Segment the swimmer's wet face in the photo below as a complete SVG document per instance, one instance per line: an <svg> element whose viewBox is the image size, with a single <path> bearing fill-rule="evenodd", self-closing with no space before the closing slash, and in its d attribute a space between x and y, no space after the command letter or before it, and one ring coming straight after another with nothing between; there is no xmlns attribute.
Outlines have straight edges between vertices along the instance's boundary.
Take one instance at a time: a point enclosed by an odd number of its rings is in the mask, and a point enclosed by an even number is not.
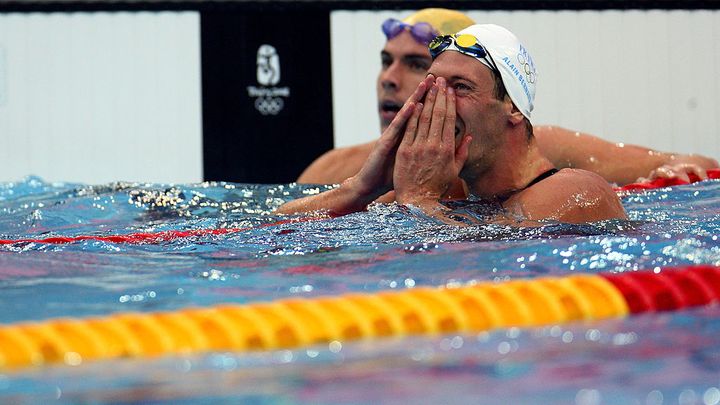
<svg viewBox="0 0 720 405"><path fill-rule="evenodd" d="M533 138L533 128L529 119L533 106L537 76L534 63L526 48L522 45L514 34L503 27L491 24L477 24L466 28L455 34L436 37L429 45L430 55L434 58L447 51L454 51L473 58L490 69L494 73L496 97L499 101L508 98L513 104L515 109L522 114L528 142ZM496 60L502 62L497 65Z"/></svg>
<svg viewBox="0 0 720 405"><path fill-rule="evenodd" d="M477 59L490 68L494 75L496 88L496 97L498 86L502 87L502 82L498 83L498 73L495 64L486 50L474 36L468 34L458 35L444 35L435 37L429 44L428 48L432 58L435 58L450 47L459 52ZM458 125L456 125L455 132L456 142L460 140L459 137L462 133ZM502 97L497 98L502 99Z"/></svg>
<svg viewBox="0 0 720 405"><path fill-rule="evenodd" d="M381 53L382 68L377 80L378 110L380 116L381 128L384 131L416 88L418 83L424 79L432 61L426 44L417 41L407 29L403 29L400 33L387 41Z"/></svg>
<svg viewBox="0 0 720 405"><path fill-rule="evenodd" d="M490 69L475 58L453 51L448 51L440 54L431 65L429 73L436 77L442 77L446 79L449 87L454 89L456 97L456 136L468 134L473 137L467 160L461 174L462 179L471 181L480 176L495 162L496 152L502 148L505 141L504 133L513 110L513 103L506 97L499 100L496 96L495 76Z"/></svg>

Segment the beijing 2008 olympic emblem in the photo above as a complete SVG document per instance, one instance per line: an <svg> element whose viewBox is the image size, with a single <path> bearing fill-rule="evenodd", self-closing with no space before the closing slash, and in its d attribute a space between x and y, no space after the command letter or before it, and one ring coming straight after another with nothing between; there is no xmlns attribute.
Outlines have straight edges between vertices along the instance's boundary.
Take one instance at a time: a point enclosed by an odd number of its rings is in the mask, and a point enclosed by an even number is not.
<svg viewBox="0 0 720 405"><path fill-rule="evenodd" d="M290 91L289 87L275 87L281 80L280 58L276 48L271 45L263 44L257 49L257 61L256 78L259 86L247 86L248 97L254 98L254 107L263 115L277 115L284 107L286 98L290 97Z"/></svg>

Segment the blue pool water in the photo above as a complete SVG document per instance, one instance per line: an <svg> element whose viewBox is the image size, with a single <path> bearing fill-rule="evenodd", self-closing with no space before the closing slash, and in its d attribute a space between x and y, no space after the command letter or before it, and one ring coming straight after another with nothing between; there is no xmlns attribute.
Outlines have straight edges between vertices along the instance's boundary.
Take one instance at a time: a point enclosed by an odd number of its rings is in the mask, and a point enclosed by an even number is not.
<svg viewBox="0 0 720 405"><path fill-rule="evenodd" d="M99 186L46 183L35 177L20 182L0 184L0 239L42 238L51 236L104 235L211 228L241 228L239 232L224 235L193 237L152 244L130 244L88 241L59 245L24 242L0 247L0 323L100 315L129 311L149 312L226 303L259 302L294 296L304 297L554 275L628 271L694 264L720 265L720 181L711 181L626 195L622 199L631 220L576 226L557 224L522 230L493 225L458 228L443 225L396 205L375 205L367 211L333 219L273 224L284 218L271 212L283 202L326 187L208 183L176 186L118 183ZM713 306L683 311L528 329L515 328L472 335L454 335L336 344L317 347L254 353L220 353L151 359L116 360L0 373L0 403L117 403L142 401L154 403L375 403L720 404L720 308ZM456 208L477 215L471 207Z"/></svg>

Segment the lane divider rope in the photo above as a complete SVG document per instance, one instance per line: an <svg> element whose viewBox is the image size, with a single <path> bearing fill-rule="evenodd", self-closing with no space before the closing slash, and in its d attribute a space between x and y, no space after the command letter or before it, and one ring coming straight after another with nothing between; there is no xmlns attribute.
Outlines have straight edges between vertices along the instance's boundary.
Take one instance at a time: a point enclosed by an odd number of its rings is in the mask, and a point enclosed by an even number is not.
<svg viewBox="0 0 720 405"><path fill-rule="evenodd" d="M720 267L699 265L664 269L659 273L642 271L613 274L586 274L495 282L484 282L462 287L421 287L399 291L384 291L372 294L356 293L315 298L293 298L244 305L225 304L204 308L186 308L171 312L143 313L124 313L81 319L65 318L0 325L0 370L55 364L77 365L87 361L127 357L132 358L219 351L273 350L374 338L478 332L511 327L527 327L620 317L644 312L669 311L720 302Z"/></svg>
<svg viewBox="0 0 720 405"><path fill-rule="evenodd" d="M614 189L617 192L622 192L644 190L662 188L681 185L685 185L697 182L702 180L695 174L693 173L688 173L689 182L676 178L659 178L648 182L628 184ZM709 179L720 179L720 168L715 168L706 170L708 180Z"/></svg>
<svg viewBox="0 0 720 405"><path fill-rule="evenodd" d="M10 245L22 243L57 244L65 244L88 241L96 241L114 243L141 244L153 244L172 241L185 238L231 234L238 233L255 229L278 226L290 223L305 222L323 219L328 217L298 217L259 225L258 226L241 228L206 228L181 231L172 230L155 232L147 232L116 235L81 235L69 237L60 236L43 238L0 239L0 245Z"/></svg>

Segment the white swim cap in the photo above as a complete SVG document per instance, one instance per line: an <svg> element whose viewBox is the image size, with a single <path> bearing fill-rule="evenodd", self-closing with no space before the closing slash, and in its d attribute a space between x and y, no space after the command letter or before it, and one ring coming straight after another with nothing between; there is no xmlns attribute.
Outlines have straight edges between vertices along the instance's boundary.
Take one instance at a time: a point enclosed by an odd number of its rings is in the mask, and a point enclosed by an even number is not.
<svg viewBox="0 0 720 405"><path fill-rule="evenodd" d="M478 57L476 53L469 53L461 49L467 44L461 43L459 48L456 41L446 41L433 52L431 48L431 52L435 57L440 53L446 50L454 50L473 57L490 68L498 71L508 94L514 104L526 118L530 118L534 105L534 99L536 90L537 74L536 68L531 56L515 35L505 28L494 24L477 24L466 28L452 36L456 38L468 34L475 38L488 54L494 66L490 66L485 57Z"/></svg>

